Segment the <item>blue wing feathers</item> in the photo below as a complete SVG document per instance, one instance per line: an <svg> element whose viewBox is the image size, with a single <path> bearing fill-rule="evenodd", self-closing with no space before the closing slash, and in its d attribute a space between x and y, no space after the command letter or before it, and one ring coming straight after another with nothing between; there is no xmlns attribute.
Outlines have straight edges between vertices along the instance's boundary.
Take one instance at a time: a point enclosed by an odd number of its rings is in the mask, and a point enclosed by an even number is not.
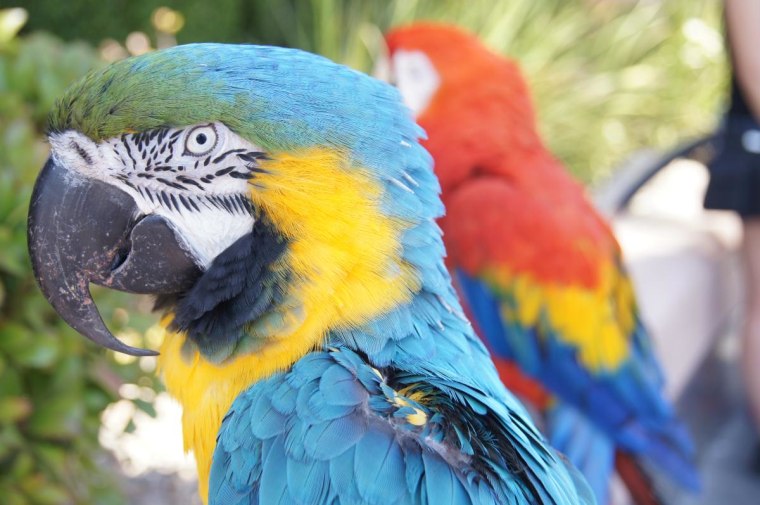
<svg viewBox="0 0 760 505"><path fill-rule="evenodd" d="M341 454L356 444L365 434L367 430L367 419L355 413L351 413L345 417L309 426L304 433L303 443L306 451L311 453L315 459L326 460Z"/></svg>
<svg viewBox="0 0 760 505"><path fill-rule="evenodd" d="M281 383L272 395L271 401L273 407L283 414L291 413L295 409L297 398L297 390L286 382Z"/></svg>
<svg viewBox="0 0 760 505"><path fill-rule="evenodd" d="M532 328L525 328L505 320L502 316L502 305L504 301L496 298L487 284L458 270L456 276L457 284L460 288L466 306L470 308L473 317L480 331L481 337L485 339L488 347L496 355L504 359L512 360L518 363L527 373L536 374L540 373L544 354L553 350L544 348ZM514 306L513 300L509 302Z"/></svg>
<svg viewBox="0 0 760 505"><path fill-rule="evenodd" d="M397 504L448 503L454 505L474 503L505 503L526 504L540 501L562 505L580 503L576 485L562 463L545 445L541 437L521 414L472 385L458 382L453 366L449 378L432 378L421 371L412 373L397 369L377 369L352 350L339 346L303 361L290 370L260 382L241 395L234 403L221 428L210 479L210 504L276 503ZM278 429L256 427L260 415L268 425L274 413L285 418ZM319 416L324 407L346 409L342 415ZM409 415L424 413L424 426L408 421ZM402 395L401 390L416 394L416 399ZM275 402L275 393L286 400ZM319 406L310 400L319 396Z"/></svg>
<svg viewBox="0 0 760 505"><path fill-rule="evenodd" d="M276 505L294 503L288 491L287 475L285 471L288 459L282 435L272 439L265 439L262 443L262 469L260 481L251 483L251 494L259 494L259 500L263 503ZM224 502L217 500L215 496L209 503L222 505ZM260 489L254 488L257 483ZM212 476L211 483L215 480Z"/></svg>
<svg viewBox="0 0 760 505"><path fill-rule="evenodd" d="M422 486L423 484L422 477L424 473L424 465L421 452L403 445L405 460L405 483L409 491L410 503L426 503L421 500ZM418 498L416 501L414 498Z"/></svg>
<svg viewBox="0 0 760 505"><path fill-rule="evenodd" d="M482 336L487 339L488 345L496 355L506 359L511 358L511 347L507 344L508 338L504 323L500 313L501 309L498 300L492 294L486 285L460 272L456 277L457 284L460 288L476 322Z"/></svg>
<svg viewBox="0 0 760 505"><path fill-rule="evenodd" d="M354 468L355 476L360 494L365 503L376 505L397 502L407 491L404 485L405 479L403 456L401 449L393 434L383 428L368 430L365 436L356 445Z"/></svg>
<svg viewBox="0 0 760 505"><path fill-rule="evenodd" d="M601 432L593 435L586 426L582 430L577 418L562 415L549 422L548 430L553 444L568 455L573 463L580 468L591 481L601 504L606 493L600 493L601 481L606 481L612 469L612 452L600 437L607 437L607 445L650 460L687 488L695 489L699 480L692 461L693 447L685 429L678 421L663 392L663 375L655 357L646 332L639 321L631 337L631 355L618 369L592 373L579 364L576 350L564 342L546 325L541 328L523 328L503 318L503 306L520 302L496 294L486 282L459 270L456 274L457 284L489 348L499 357L513 361L526 373L532 376L557 396L557 403L567 402L568 413L571 405ZM597 450L599 457L597 464L590 464L590 459Z"/></svg>
<svg viewBox="0 0 760 505"><path fill-rule="evenodd" d="M330 486L329 467L329 462L325 461L316 461L311 459L303 460L297 459L292 455L288 457L286 472L287 476L287 484L288 491L295 503L310 504L326 503Z"/></svg>
<svg viewBox="0 0 760 505"><path fill-rule="evenodd" d="M460 481L458 476L453 472L451 467L443 461L439 455L426 451L422 455L424 466L426 488L426 492L429 503L433 504L452 505L463 505L470 504L471 500Z"/></svg>
<svg viewBox="0 0 760 505"><path fill-rule="evenodd" d="M332 488L332 494L337 497L341 497L337 500L341 503L361 503L361 500L354 476L354 470L355 450L352 448L340 455L330 460L330 480Z"/></svg>
<svg viewBox="0 0 760 505"><path fill-rule="evenodd" d="M549 410L547 414L547 430L552 446L567 456L585 476L599 503L608 503L609 480L614 468L615 442L605 433L595 426L589 418L573 407L564 402L557 402Z"/></svg>
<svg viewBox="0 0 760 505"><path fill-rule="evenodd" d="M215 496L219 503L223 503L235 505L244 502L250 492L247 488L235 485L236 484L233 480L234 475L228 473L226 479L219 479L215 481L213 486L210 490L210 495ZM219 460L215 462L218 467L227 468L234 468L238 466L231 461L231 453L225 453L219 455Z"/></svg>
<svg viewBox="0 0 760 505"><path fill-rule="evenodd" d="M271 397L265 397L263 396L256 399L251 409L250 419L256 419L256 423L251 423L250 429L256 437L263 439L270 438L281 433L284 429L287 417L281 413L273 406Z"/></svg>

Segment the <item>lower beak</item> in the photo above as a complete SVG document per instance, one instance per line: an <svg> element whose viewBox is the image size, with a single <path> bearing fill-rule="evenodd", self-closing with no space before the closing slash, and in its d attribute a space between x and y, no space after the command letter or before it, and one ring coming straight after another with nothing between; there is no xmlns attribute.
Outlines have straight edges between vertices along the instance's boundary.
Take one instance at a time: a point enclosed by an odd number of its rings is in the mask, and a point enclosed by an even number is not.
<svg viewBox="0 0 760 505"><path fill-rule="evenodd" d="M106 327L96 307L89 290L90 282L133 293L154 294L181 293L191 286L202 272L165 218L155 215L143 216L130 195L111 184L66 169L50 158L40 174L34 188L29 214L28 241L35 276L44 295L61 317L82 335L107 348L135 356L156 355L154 351L131 347L118 340Z"/></svg>

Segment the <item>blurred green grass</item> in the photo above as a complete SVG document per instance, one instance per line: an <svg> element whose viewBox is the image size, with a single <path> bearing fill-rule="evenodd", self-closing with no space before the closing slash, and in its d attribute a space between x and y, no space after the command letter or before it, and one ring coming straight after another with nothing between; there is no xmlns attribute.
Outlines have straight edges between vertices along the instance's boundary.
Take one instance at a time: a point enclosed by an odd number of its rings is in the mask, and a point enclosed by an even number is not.
<svg viewBox="0 0 760 505"><path fill-rule="evenodd" d="M131 31L144 31L156 41L160 35L151 22L151 12L164 5L182 12L185 23L175 39L181 43L200 41L250 42L296 47L315 52L367 72L382 49L382 32L395 25L426 19L458 24L480 35L492 49L519 60L527 75L538 105L541 129L551 148L580 179L592 183L605 176L636 149L663 148L710 131L716 126L726 87L726 67L721 34L721 2L714 0L367 0L166 0L70 0L63 5L57 0L24 0L31 15L27 30L44 29L71 39L86 38L95 45L107 37L123 41Z"/></svg>
<svg viewBox="0 0 760 505"><path fill-rule="evenodd" d="M585 182L597 182L639 148L666 148L715 129L728 82L721 30L721 2L710 0L619 1L562 0L458 1L422 0L397 0L385 2L337 0L288 1L264 0L256 3L260 9L254 40L303 48L367 71L376 55L382 51L382 32L389 27L424 19L458 24L479 35L494 51L518 60L526 74L538 106L540 127L551 149Z"/></svg>
<svg viewBox="0 0 760 505"><path fill-rule="evenodd" d="M118 385L124 382L159 388L147 363L129 360L116 366L112 355L95 348L60 321L36 288L26 254L26 214L33 181L48 154L43 134L47 112L66 85L107 59L126 54L125 39L134 31L144 32L153 46L198 41L256 42L304 48L368 72L382 48L382 32L392 26L423 18L456 23L478 33L492 49L521 61L538 104L541 128L552 150L583 180L591 183L605 176L630 153L642 148L665 148L714 128L726 91L726 66L720 31L720 2L713 0L614 1L568 0L467 0L254 0L175 0L23 0L31 18L19 38L0 20L0 504L116 504L124 502L114 482L99 467L97 438L100 415L107 404L118 398ZM137 339L155 318L135 309L133 299L120 293L98 292L98 304L110 328ZM183 15L179 33L161 32L155 23L156 8L167 5Z"/></svg>

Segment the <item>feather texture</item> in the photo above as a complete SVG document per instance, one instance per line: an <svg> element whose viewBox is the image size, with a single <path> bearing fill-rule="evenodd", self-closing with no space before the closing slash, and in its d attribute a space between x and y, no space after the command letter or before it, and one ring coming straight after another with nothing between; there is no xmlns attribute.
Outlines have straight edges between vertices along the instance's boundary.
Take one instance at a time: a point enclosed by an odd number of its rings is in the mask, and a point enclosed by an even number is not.
<svg viewBox="0 0 760 505"><path fill-rule="evenodd" d="M222 425L211 471L209 501L211 505L261 503L465 504L483 503L591 503L582 482L575 483L553 451L543 446L537 432L508 409L511 403L499 403L475 385L466 386L456 374L444 380L417 366L415 371L388 367L376 368L365 357L339 343L341 337L335 334L328 349L307 355L286 372L275 375L255 385L236 400ZM292 402L275 407L277 396L283 395L324 399L311 407ZM260 429L260 420L273 410L286 419L276 430ZM324 412L328 405L347 405L344 413ZM340 376L341 387L334 389L331 377ZM289 443L303 438L305 444Z"/></svg>
<svg viewBox="0 0 760 505"><path fill-rule="evenodd" d="M680 484L694 490L700 485L693 463L693 446L663 392L663 378L648 336L640 321L631 283L622 264L620 249L611 231L587 199L582 188L544 146L538 134L529 91L516 64L488 51L476 38L453 27L424 23L392 31L387 37L392 59L408 53L423 54L435 70L439 84L418 120L430 137L424 143L435 159L435 170L441 181L447 213L440 221L449 254L447 264L455 273L457 287L486 344L494 354L505 381L544 414L549 440L587 474L599 502L605 504L615 450L650 459ZM554 408L547 398L547 392L554 396Z"/></svg>
<svg viewBox="0 0 760 505"><path fill-rule="evenodd" d="M417 140L422 135L392 87L324 59L301 51L270 47L202 44L177 47L121 61L88 76L63 95L51 117L52 131L78 130L98 143L131 132L148 137L162 128L219 122L257 153L256 177L249 185L255 228L214 259L190 291L164 299L168 315L159 365L169 390L182 404L185 446L195 452L202 498L212 504L375 503L531 503L564 504L591 503L585 485L537 432L521 404L503 387L484 347L464 317L444 264L441 231L434 220L444 212L430 157Z"/></svg>

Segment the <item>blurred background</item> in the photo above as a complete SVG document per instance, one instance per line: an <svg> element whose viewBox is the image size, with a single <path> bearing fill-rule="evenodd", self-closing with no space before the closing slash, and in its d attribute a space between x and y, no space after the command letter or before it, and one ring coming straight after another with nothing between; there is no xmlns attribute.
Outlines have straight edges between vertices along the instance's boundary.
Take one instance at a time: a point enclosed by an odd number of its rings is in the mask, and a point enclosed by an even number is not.
<svg viewBox="0 0 760 505"><path fill-rule="evenodd" d="M673 497L674 503L712 503L715 496L728 503L756 503L742 500L756 491L754 478L727 482L725 458L737 458L731 439L747 435L732 365L736 360L735 327L741 287L735 264L739 225L732 216L701 210L709 143L700 141L714 131L727 98L728 77L721 24L721 2L714 0L467 0L213 0L0 0L0 502L9 505L163 503L190 503L194 496L193 463L182 456L177 407L162 394L153 359L115 355L88 344L55 315L34 284L26 251L26 214L33 181L48 154L43 135L47 113L66 86L89 70L119 59L172 45L200 41L245 42L299 47L368 72L383 49L382 33L389 27L419 19L447 20L474 31L494 50L517 59L526 73L537 102L541 130L550 147L591 190L601 209L610 214L627 255L647 321L651 326L670 377L670 391L692 423L700 448L700 462L710 475L703 498ZM95 295L108 326L126 343L156 348L160 343L149 301L98 290ZM685 145L675 156L666 153ZM739 493L729 501L724 493Z"/></svg>

